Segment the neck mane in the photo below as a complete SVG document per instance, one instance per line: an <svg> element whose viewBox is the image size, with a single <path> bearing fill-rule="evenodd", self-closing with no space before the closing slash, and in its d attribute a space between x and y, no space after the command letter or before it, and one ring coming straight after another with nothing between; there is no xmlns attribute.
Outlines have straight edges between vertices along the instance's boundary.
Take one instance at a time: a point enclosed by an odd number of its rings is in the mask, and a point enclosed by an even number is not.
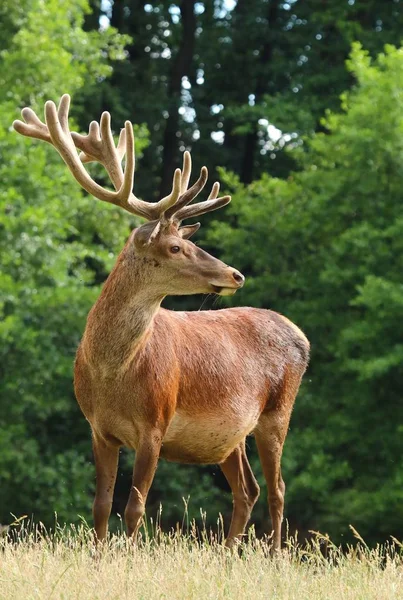
<svg viewBox="0 0 403 600"><path fill-rule="evenodd" d="M103 374L125 372L135 356L144 345L152 331L154 318L160 307L163 297L159 294L153 293L147 284L152 266L142 258L135 255L132 244L128 243L119 256L116 264L105 283L100 296L89 314L86 328L82 342L82 348L89 363Z"/></svg>

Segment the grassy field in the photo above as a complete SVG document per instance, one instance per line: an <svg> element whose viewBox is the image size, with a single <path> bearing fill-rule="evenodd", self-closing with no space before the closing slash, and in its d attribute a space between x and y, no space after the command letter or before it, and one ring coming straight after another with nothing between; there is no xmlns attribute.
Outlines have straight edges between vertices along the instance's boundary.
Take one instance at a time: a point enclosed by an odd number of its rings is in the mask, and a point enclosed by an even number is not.
<svg viewBox="0 0 403 600"><path fill-rule="evenodd" d="M143 538L136 547L123 536L114 536L102 550L95 550L90 529L83 527L78 529L60 530L50 535L39 528L14 530L14 540L3 538L0 542L0 600L71 600L90 600L217 599L226 598L238 600L316 599L337 600L391 600L403 598L403 547L397 540L373 550L368 549L362 541L342 552L318 533L309 545L301 546L291 539L276 558L268 557L267 544L254 538L253 533L240 547L238 552L230 552L205 532L200 538L193 533L158 534L158 540Z"/></svg>

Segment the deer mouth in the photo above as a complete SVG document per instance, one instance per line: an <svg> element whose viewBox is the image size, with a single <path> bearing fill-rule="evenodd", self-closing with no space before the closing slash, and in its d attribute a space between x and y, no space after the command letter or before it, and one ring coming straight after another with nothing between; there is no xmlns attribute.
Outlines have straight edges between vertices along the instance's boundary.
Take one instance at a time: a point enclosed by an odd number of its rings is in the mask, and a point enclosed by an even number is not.
<svg viewBox="0 0 403 600"><path fill-rule="evenodd" d="M218 295L222 296L226 296L233 295L237 291L238 287L234 287L220 286L214 284L210 284L213 292Z"/></svg>

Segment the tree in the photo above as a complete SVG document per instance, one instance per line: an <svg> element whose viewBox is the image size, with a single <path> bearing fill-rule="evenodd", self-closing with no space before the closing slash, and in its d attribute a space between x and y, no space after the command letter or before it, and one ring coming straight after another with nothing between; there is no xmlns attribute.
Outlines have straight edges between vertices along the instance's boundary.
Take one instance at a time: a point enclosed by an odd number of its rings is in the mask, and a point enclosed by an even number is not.
<svg viewBox="0 0 403 600"><path fill-rule="evenodd" d="M347 1L295 0L284 2L277 0L238 0L232 9L223 0L183 1L174 4L166 1L118 0L102 12L98 0L93 0L96 18L87 19L87 27L99 27L99 19L109 17L110 23L122 33L131 37L127 60L116 64L112 78L96 85L89 95L87 112L109 109L120 122L129 117L148 126L152 136L141 166L143 175L138 184L138 193L151 200L168 192L173 169L180 165L180 153L191 148L196 168L206 163L212 172L220 165L239 174L242 182L249 183L265 171L284 178L296 167L292 154L285 150L297 137L321 129L320 120L325 110L337 108L340 93L352 86L352 77L343 67L353 41L361 41L374 57L386 43L399 43L403 22L401 2L368 0Z"/></svg>
<svg viewBox="0 0 403 600"><path fill-rule="evenodd" d="M141 157L135 191L150 200L159 188L167 122L170 130L171 160L180 162L180 150L191 147L196 168L206 161L212 171L219 163L236 171L239 177L222 172L225 186L235 194L225 222L202 228L213 251L248 275L246 288L234 298L240 303L276 308L304 327L313 343L312 364L296 407L284 461L288 490L288 516L299 529L322 528L336 537L352 521L370 541L397 531L401 512L400 408L401 366L401 234L400 199L402 51L390 47L374 62L356 46L347 71L342 66L352 40L361 39L374 57L386 41L399 40L402 14L400 3L357 0L353 3L312 1L288 3L239 1L232 12L223 1L196 2L185 27L184 3L117 1L111 6L110 27L97 30L106 5L95 0L92 19L85 0L6 2L0 5L0 197L1 313L0 470L0 522L10 514L35 513L36 518L50 522L56 509L62 521L88 514L93 477L89 432L72 395L72 363L86 315L133 222L118 210L82 196L54 150L17 137L9 128L23 104L39 108L47 98L57 99L66 90L74 95L73 116L83 128L105 108L112 110L114 128L130 116L136 120L137 158ZM149 514L154 515L160 501L164 501L163 522L170 525L182 517L189 478L199 483L192 486L190 508L206 507L213 522L218 511L229 512L230 499L221 493L226 484L215 468L182 467L161 462L150 497ZM121 514L129 485L131 464L125 459L118 484L116 507ZM253 517L261 531L268 511L263 498ZM174 67L184 46L189 50L173 86ZM264 170L283 178L263 176L249 185L239 182L252 180ZM224 143L215 142L210 135L224 130ZM344 88L342 112L335 112ZM166 113L170 91L174 109ZM321 121L326 106L333 110ZM149 126L151 143L146 146Z"/></svg>
<svg viewBox="0 0 403 600"><path fill-rule="evenodd" d="M36 518L50 523L56 511L61 520L77 519L77 514L87 514L89 506L87 494L93 483L87 427L76 406L72 388L72 363L86 315L98 292L97 278L111 268L112 256L128 229L127 219L107 206L97 206L97 212L93 210L93 200L83 197L59 157L49 146L37 145L16 135L10 128L13 119L19 117L17 109L27 103L35 108L43 104L43 98L58 98L65 89L77 94L87 78L105 77L111 71L107 61L109 49L122 47L122 38L111 29L106 35L83 33L82 24L87 5L83 0L72 2L26 0L4 12L6 44L0 56L0 155L0 204L1 301L0 306L1 367L0 416L0 521L8 521L10 512L17 515L34 513ZM42 46L38 52L38 38Z"/></svg>
<svg viewBox="0 0 403 600"><path fill-rule="evenodd" d="M292 420L284 461L288 488L288 516L293 524L304 531L309 528L327 531L338 541L351 522L369 542L378 541L391 534L398 535L402 516L402 460L399 452L403 411L401 403L402 369L402 221L400 205L402 143L403 50L388 46L373 63L368 54L356 43L348 64L349 72L356 82L354 89L343 96L341 112L328 114L321 124L327 133L318 133L307 142L307 153L299 153L300 169L285 182L267 176L245 188L233 175L226 182L235 191L229 222L214 225L210 240L248 276L244 291L237 299L238 303L275 308L303 327L312 343L312 360Z"/></svg>
<svg viewBox="0 0 403 600"><path fill-rule="evenodd" d="M215 3L204 2L206 9L200 17L202 32L198 39L197 51L200 63L198 67L203 73L203 84L193 88L194 106L200 131L200 141L194 146L203 145L204 156L213 157L212 164L218 164L238 173L242 182L249 183L265 170L280 177L286 176L295 165L286 149L295 140L290 134L304 134L320 129L320 120L325 109L337 108L339 95L350 87L352 80L344 65L353 41L361 41L373 56L382 50L384 43L399 43L403 17L403 12L399 3L362 0L352 2L333 0L324 3L320 0L311 0L283 2L276 0L239 0L232 11L214 10ZM213 131L224 132L223 144L211 144L210 136ZM282 131L273 131L273 125Z"/></svg>
<svg viewBox="0 0 403 600"><path fill-rule="evenodd" d="M57 99L66 89L73 95L72 110L80 118L83 95L88 98L97 81L111 74L108 58L124 55L122 45L128 40L109 29L106 36L93 32L89 34L81 30L86 8L86 2L44 3L27 1L25 6L19 4L14 20L12 11L5 11L3 25L7 40L1 57L0 72L3 93L0 97L0 227L1 285L0 316L1 359L0 374L0 522L10 521L10 513L20 516L26 513L51 526L56 512L60 522L77 521L80 515L89 518L95 474L92 462L90 431L75 401L73 389L73 361L87 315L135 220L122 211L84 196L53 148L16 135L10 128L12 120L20 117L18 108L28 104L39 112L47 98ZM178 469L178 477L172 478L173 466L166 463L161 465L150 501L149 514L155 516L163 496L169 507L163 514L170 524L182 518L186 479L198 477L199 485L192 492L191 510L198 515L199 506L220 496L218 490L211 490L211 476L192 467ZM116 491L115 511L122 513L130 485L132 458L124 453ZM140 159L148 142L146 128L136 125L136 156ZM39 35L43 52L35 52ZM100 169L95 171L98 178L104 177Z"/></svg>

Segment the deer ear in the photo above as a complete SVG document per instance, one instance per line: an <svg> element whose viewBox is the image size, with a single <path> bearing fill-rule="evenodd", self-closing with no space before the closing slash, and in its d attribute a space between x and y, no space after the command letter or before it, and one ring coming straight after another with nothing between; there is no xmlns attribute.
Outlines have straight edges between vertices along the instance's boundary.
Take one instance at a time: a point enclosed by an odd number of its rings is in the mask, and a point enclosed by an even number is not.
<svg viewBox="0 0 403 600"><path fill-rule="evenodd" d="M133 238L134 242L139 248L147 246L154 242L161 230L161 221L153 221L144 224L134 231L134 235Z"/></svg>
<svg viewBox="0 0 403 600"><path fill-rule="evenodd" d="M161 221L158 221L151 233L150 234L147 243L150 244L154 241L160 232L161 230Z"/></svg>
<svg viewBox="0 0 403 600"><path fill-rule="evenodd" d="M200 223L194 223L196 224L180 227L178 231L179 234L182 239L189 239L200 227Z"/></svg>

